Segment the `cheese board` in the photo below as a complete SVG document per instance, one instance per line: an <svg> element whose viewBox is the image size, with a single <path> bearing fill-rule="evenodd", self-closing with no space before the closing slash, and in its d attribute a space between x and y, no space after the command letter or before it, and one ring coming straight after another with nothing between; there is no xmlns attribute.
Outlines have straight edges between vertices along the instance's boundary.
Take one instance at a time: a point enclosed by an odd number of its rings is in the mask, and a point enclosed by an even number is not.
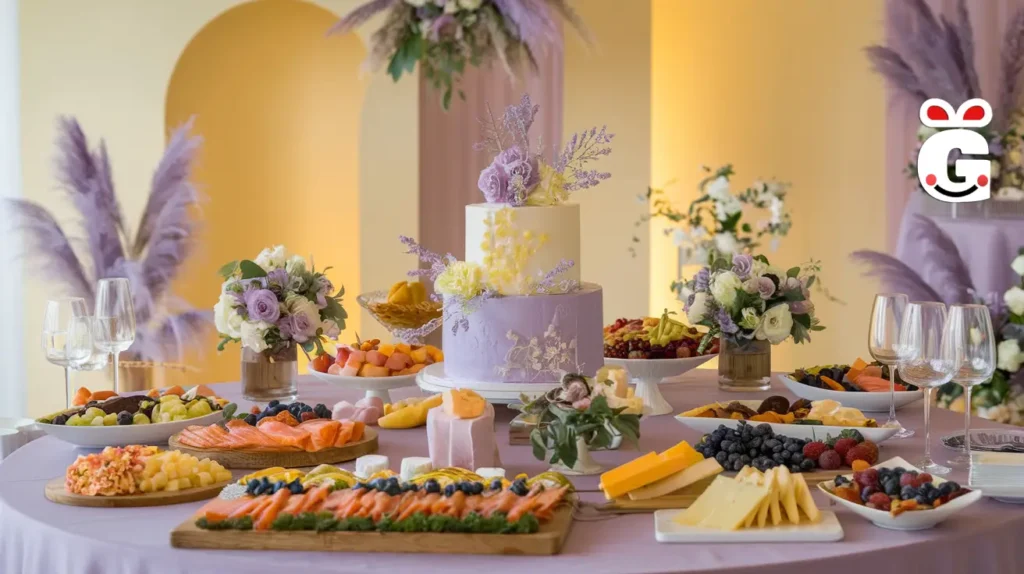
<svg viewBox="0 0 1024 574"><path fill-rule="evenodd" d="M261 469L271 467L283 467L288 468L317 466L321 464L333 464L353 460L363 455L376 452L378 448L378 436L376 430L368 427L363 430L363 436L359 441L348 443L339 447L329 447L311 452L300 450L232 449L218 449L196 448L181 444L178 440L178 435L173 436L168 440L169 448L201 458L206 458L219 463L228 468L249 469Z"/></svg>
<svg viewBox="0 0 1024 574"><path fill-rule="evenodd" d="M682 511L676 510L658 510L655 514L655 537L658 542L665 543L745 543L768 542L829 542L843 540L844 531L834 512L820 511L820 521L812 523L788 524L758 528L749 528L732 531L693 527L681 524L675 520Z"/></svg>
<svg viewBox="0 0 1024 574"><path fill-rule="evenodd" d="M66 490L64 477L59 477L47 482L44 489L44 495L48 500L60 504L72 506L102 508L146 507L178 504L209 499L215 497L230 481L222 482L206 486L174 491L164 491L108 496L93 496L71 493Z"/></svg>
<svg viewBox="0 0 1024 574"><path fill-rule="evenodd" d="M560 553L572 524L572 508L565 504L555 512L551 520L543 523L535 533L521 534L446 533L426 532L344 532L276 531L205 530L196 526L194 518L188 520L171 531L170 542L174 548L233 550L268 550L397 553L509 555L552 555Z"/></svg>

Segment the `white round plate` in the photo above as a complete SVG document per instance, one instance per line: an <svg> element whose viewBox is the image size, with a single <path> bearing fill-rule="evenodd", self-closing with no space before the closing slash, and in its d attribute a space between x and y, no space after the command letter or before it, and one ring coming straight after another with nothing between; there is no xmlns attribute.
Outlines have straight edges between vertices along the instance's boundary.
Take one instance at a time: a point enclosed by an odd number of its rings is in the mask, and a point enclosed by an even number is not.
<svg viewBox="0 0 1024 574"><path fill-rule="evenodd" d="M890 403L890 392L848 392L822 389L801 383L783 374L778 374L777 378L787 389L798 397L813 401L822 400L836 400L846 407L850 407L869 412L888 412ZM893 395L895 407L898 410L923 398L923 391L898 391Z"/></svg>
<svg viewBox="0 0 1024 574"><path fill-rule="evenodd" d="M208 426L223 419L223 411L219 410L208 415L187 420L162 423L106 426L70 426L39 423L38 427L48 434L66 442L82 447L99 448L109 446L144 445L166 444L169 437L192 425Z"/></svg>
<svg viewBox="0 0 1024 574"><path fill-rule="evenodd" d="M851 428L858 430L865 439L879 444L893 436L900 429L879 427L874 428L815 425L787 424L777 423L764 423L753 421L745 421L704 417L691 417L675 416L676 420L693 429L705 433L710 433L717 429L720 425L724 425L728 428L736 428L743 422L753 425L769 424L775 434L781 434L787 437L805 440L825 440L828 435L835 437L844 429ZM759 407L762 401L754 400L743 400L738 402L755 410ZM723 404L732 401L722 401Z"/></svg>
<svg viewBox="0 0 1024 574"><path fill-rule="evenodd" d="M853 512L870 521L877 526L891 530L908 531L922 530L931 528L942 522L957 512L978 501L982 496L982 491L974 490L934 509L904 512L894 517L889 511L874 509L846 500L830 492L827 487L835 483L831 481L826 481L818 484L818 488L830 498ZM908 470L920 470L915 467L899 456L873 466L876 468L889 468L902 467ZM933 477L933 484L941 484L946 481L940 477ZM846 475L852 481L852 474Z"/></svg>
<svg viewBox="0 0 1024 574"><path fill-rule="evenodd" d="M680 381L664 381L668 379L680 376L717 356L717 354L711 354L688 358L666 359L636 359L604 358L606 365L624 368L628 373L632 383L636 385L636 395L642 398L644 406L643 415L653 416L669 414L673 411L672 406L666 401L658 388L659 384L675 383Z"/></svg>
<svg viewBox="0 0 1024 574"><path fill-rule="evenodd" d="M387 377L358 377L328 374L309 369L309 374L322 381L335 385L366 390L366 397L378 397L385 403L392 403L388 390L415 386L416 374Z"/></svg>
<svg viewBox="0 0 1024 574"><path fill-rule="evenodd" d="M968 483L967 488L974 489L982 488L983 496L992 498L998 501L1011 504L1024 504L1024 487L1016 486L976 486Z"/></svg>
<svg viewBox="0 0 1024 574"><path fill-rule="evenodd" d="M420 388L428 392L437 393L452 389L471 389L492 403L509 403L520 402L520 395L525 394L532 397L539 395L560 386L560 382L550 383L510 383L461 381L447 378L445 374L443 363L436 363L423 369L417 374L416 383Z"/></svg>

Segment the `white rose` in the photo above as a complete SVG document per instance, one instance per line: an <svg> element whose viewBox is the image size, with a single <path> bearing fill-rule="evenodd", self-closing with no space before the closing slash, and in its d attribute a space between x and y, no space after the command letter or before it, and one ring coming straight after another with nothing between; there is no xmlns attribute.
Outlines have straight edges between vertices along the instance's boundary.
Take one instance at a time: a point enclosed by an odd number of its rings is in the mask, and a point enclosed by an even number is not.
<svg viewBox="0 0 1024 574"><path fill-rule="evenodd" d="M1015 273L1020 276L1024 276L1024 255L1019 255L1011 262L1011 267Z"/></svg>
<svg viewBox="0 0 1024 574"><path fill-rule="evenodd" d="M691 289L685 285L682 285L679 289L679 299L685 302L689 299L689 296L695 294L695 291Z"/></svg>
<svg viewBox="0 0 1024 574"><path fill-rule="evenodd" d="M746 293L751 294L757 294L759 291L759 284L758 280L759 278L752 273L750 278L743 282L743 289Z"/></svg>
<svg viewBox="0 0 1024 574"><path fill-rule="evenodd" d="M292 294L285 299L285 303L289 314L293 315L298 314L303 314L309 319L310 325L320 325L320 313L316 303L303 296Z"/></svg>
<svg viewBox="0 0 1024 574"><path fill-rule="evenodd" d="M258 265L262 268L267 271L284 267L289 257L286 248L282 245L278 245L274 247L263 249L254 261Z"/></svg>
<svg viewBox="0 0 1024 574"><path fill-rule="evenodd" d="M751 273L750 278L757 278L767 273L768 269L768 265L758 259L754 259L753 261Z"/></svg>
<svg viewBox="0 0 1024 574"><path fill-rule="evenodd" d="M729 182L727 178L723 176L720 176L707 184L705 191L710 198L716 201L726 201L732 198L729 188Z"/></svg>
<svg viewBox="0 0 1024 574"><path fill-rule="evenodd" d="M757 308L748 307L743 309L741 313L742 317L739 326L743 328L752 330L756 329L760 321Z"/></svg>
<svg viewBox="0 0 1024 574"><path fill-rule="evenodd" d="M243 320L240 314L235 311L236 299L233 295L223 292L214 307L214 315L215 325L218 332L223 335L235 339L240 339Z"/></svg>
<svg viewBox="0 0 1024 574"><path fill-rule="evenodd" d="M458 4L461 9L471 11L477 10L481 7L483 0L458 0Z"/></svg>
<svg viewBox="0 0 1024 574"><path fill-rule="evenodd" d="M286 262L284 266L286 270L290 275L303 274L306 270L305 259L298 255L292 255Z"/></svg>
<svg viewBox="0 0 1024 574"><path fill-rule="evenodd" d="M1024 362L1024 353L1021 352L1021 348L1019 342L1015 339L1007 339L999 343L997 350L997 364L998 368L1012 373L1018 371Z"/></svg>
<svg viewBox="0 0 1024 574"><path fill-rule="evenodd" d="M241 342L243 346L257 353L262 352L270 347L266 342L265 338L267 331L271 328L271 324L266 322L255 322L245 321L241 327Z"/></svg>
<svg viewBox="0 0 1024 574"><path fill-rule="evenodd" d="M793 324L793 319L787 304L779 304L767 310L761 318L761 320L754 333L755 338L759 340L763 340L767 339L771 344L778 344L782 342L791 335Z"/></svg>
<svg viewBox="0 0 1024 574"><path fill-rule="evenodd" d="M715 235L714 240L716 249L723 255L730 255L736 253L738 249L738 247L735 236L730 233L720 233Z"/></svg>
<svg viewBox="0 0 1024 574"><path fill-rule="evenodd" d="M340 329L336 322L330 319L325 319L321 324L321 328L324 335L328 338L332 339L336 339L340 334Z"/></svg>
<svg viewBox="0 0 1024 574"><path fill-rule="evenodd" d="M737 199L730 196L729 199L721 201L715 203L716 217L719 221L724 221L736 213L742 211L742 203Z"/></svg>
<svg viewBox="0 0 1024 574"><path fill-rule="evenodd" d="M731 271L724 271L714 276L710 286L710 290L716 301L722 306L730 309L736 301L738 292L743 289L743 283L735 273Z"/></svg>
<svg viewBox="0 0 1024 574"><path fill-rule="evenodd" d="M1013 314L1018 315L1024 315L1024 290L1016 286L1008 290L1004 295L1004 302Z"/></svg>
<svg viewBox="0 0 1024 574"><path fill-rule="evenodd" d="M699 292L694 295L694 299L687 311L687 318L692 325L696 325L705 318L709 310L707 293Z"/></svg>

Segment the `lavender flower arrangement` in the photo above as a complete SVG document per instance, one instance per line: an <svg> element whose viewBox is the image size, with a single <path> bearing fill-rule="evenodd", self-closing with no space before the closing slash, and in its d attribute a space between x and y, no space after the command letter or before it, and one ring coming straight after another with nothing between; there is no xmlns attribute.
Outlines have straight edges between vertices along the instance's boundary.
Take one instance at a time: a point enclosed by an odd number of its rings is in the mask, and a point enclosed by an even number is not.
<svg viewBox="0 0 1024 574"><path fill-rule="evenodd" d="M571 192L590 188L609 178L612 174L586 168L587 164L611 153L610 143L615 134L607 134L606 127L592 128L573 135L564 149L551 165L543 159L540 144L531 150L529 132L540 106L531 103L529 95L524 95L520 103L508 106L500 119L495 118L489 107L487 118L482 121L485 140L475 146L477 150L488 151L496 155L491 164L481 172L477 185L489 203L503 203L515 207L526 205L559 205L567 200Z"/></svg>
<svg viewBox="0 0 1024 574"><path fill-rule="evenodd" d="M197 225L189 213L199 204L199 195L191 182L192 165L201 143L201 138L189 135L193 124L191 119L173 132L152 178L150 192L141 220L133 235L126 224L115 190L107 148L102 140L96 149L92 149L78 121L71 116L58 119L58 140L57 177L62 189L78 212L84 237L84 259L71 237L47 209L35 202L21 199L7 200L18 226L24 233L30 254L44 276L65 293L93 301L95 282L102 278L125 277L130 281L137 327L135 341L127 352L129 360L142 361L182 360L187 345L200 339L210 326L212 315L207 311L194 309L175 296L171 288L183 262L191 255L194 247L193 235Z"/></svg>
<svg viewBox="0 0 1024 574"><path fill-rule="evenodd" d="M232 261L221 268L220 273L224 279L219 300L214 307L214 317L217 329L222 339L217 349L222 351L228 342L240 342L243 346L255 352L272 357L294 344L300 345L306 353L316 350L318 355L324 354L323 342L327 339L336 339L345 326L346 312L341 304L344 287L335 293L333 283L324 275L329 268L319 273L312 265L307 268L306 262L301 256L290 255L282 245L265 249L253 260Z"/></svg>
<svg viewBox="0 0 1024 574"><path fill-rule="evenodd" d="M377 70L387 62L387 73L397 82L404 72L412 73L419 61L422 72L435 89L442 91L441 103L445 110L449 108L453 93L467 64L477 66L497 58L511 77L525 65L535 71L538 57L550 49L561 50L562 36L558 23L559 16L570 23L584 39L589 40L585 27L568 0L370 0L350 12L330 30L327 34L345 33L353 30L379 13L386 13L384 23L371 37L371 50L366 66Z"/></svg>

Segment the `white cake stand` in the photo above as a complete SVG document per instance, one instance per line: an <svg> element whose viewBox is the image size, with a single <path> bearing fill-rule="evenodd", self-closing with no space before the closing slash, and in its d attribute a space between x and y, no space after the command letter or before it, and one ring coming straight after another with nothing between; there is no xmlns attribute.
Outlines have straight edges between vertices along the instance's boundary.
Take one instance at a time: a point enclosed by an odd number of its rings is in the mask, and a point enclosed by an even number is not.
<svg viewBox="0 0 1024 574"><path fill-rule="evenodd" d="M378 397L385 403L392 403L388 390L415 386L416 374L387 377L357 377L327 374L310 369L309 373L316 378L329 384L351 388L365 389L367 398Z"/></svg>
<svg viewBox="0 0 1024 574"><path fill-rule="evenodd" d="M444 363L435 363L421 370L416 376L415 384L425 391L433 393L438 393L457 388L469 388L490 402L504 404L520 402L520 395L525 394L532 398L560 386L560 382L548 383L505 383L456 381L445 376Z"/></svg>
<svg viewBox="0 0 1024 574"><path fill-rule="evenodd" d="M649 416L669 414L673 412L673 407L665 400L658 386L664 379L679 376L714 358L718 354L712 354L688 358L668 359L631 359L605 358L605 365L621 367L627 370L632 383L636 385L635 396L642 398L644 407L643 414Z"/></svg>

